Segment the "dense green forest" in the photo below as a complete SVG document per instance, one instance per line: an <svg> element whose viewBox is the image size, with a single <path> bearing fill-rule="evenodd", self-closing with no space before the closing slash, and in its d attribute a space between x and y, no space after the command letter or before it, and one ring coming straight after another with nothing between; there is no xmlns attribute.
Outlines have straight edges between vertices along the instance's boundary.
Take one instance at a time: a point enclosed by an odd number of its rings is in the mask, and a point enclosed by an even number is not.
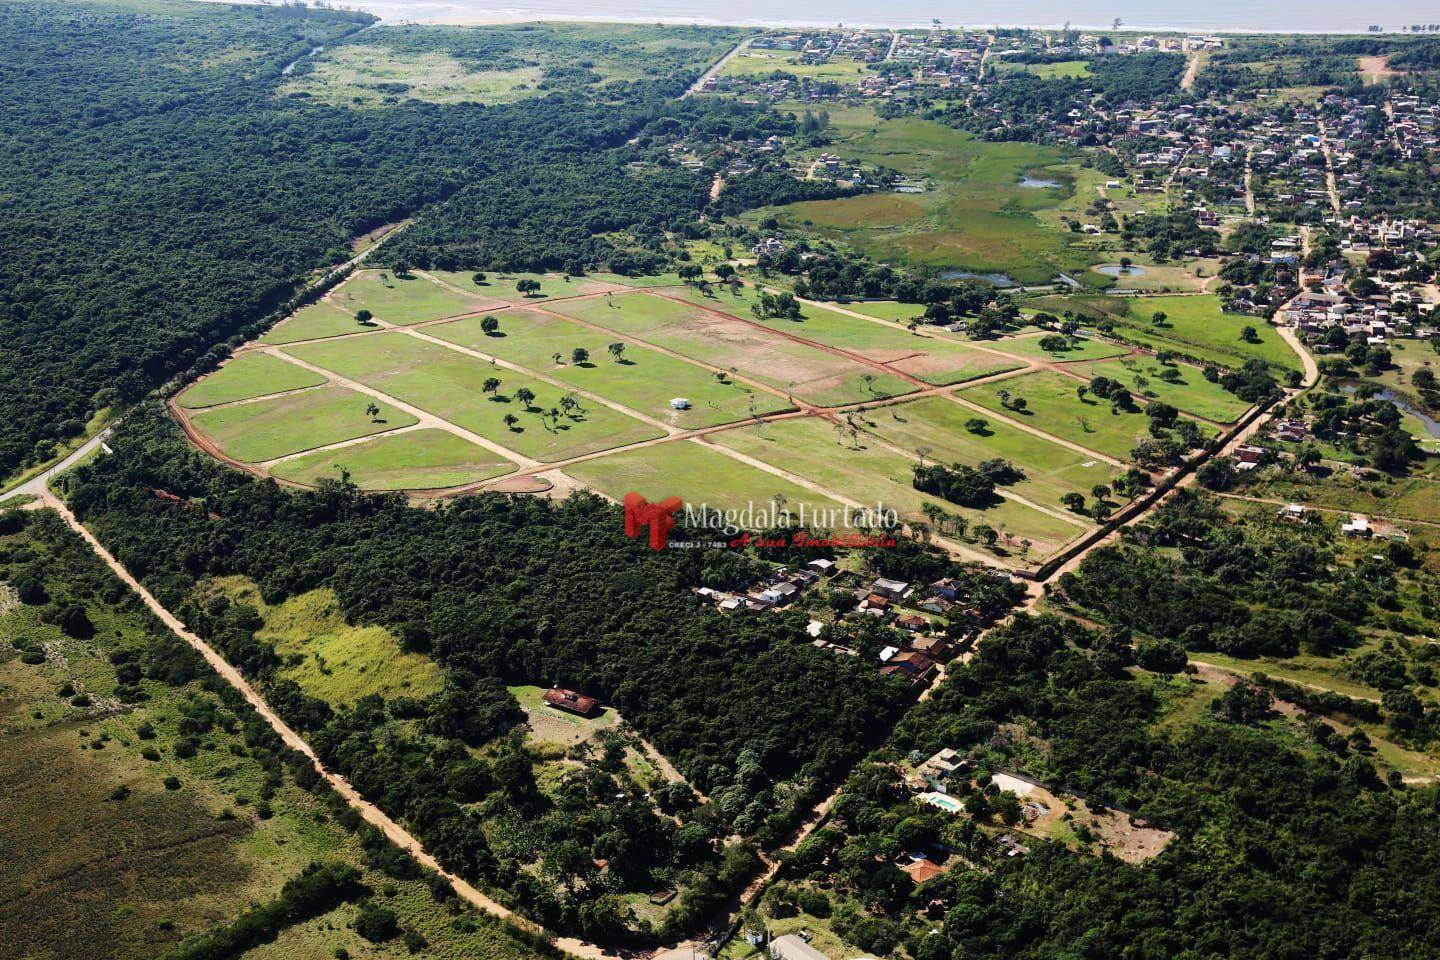
<svg viewBox="0 0 1440 960"><path fill-rule="evenodd" d="M749 875L747 847L719 847L733 833L772 845L887 730L907 699L903 682L880 676L870 665L812 647L799 612L752 618L727 617L692 595L694 585L731 586L753 582L758 562L726 550L653 551L624 535L620 509L590 495L559 502L491 494L428 510L335 484L298 495L224 467L194 450L157 407L145 406L111 440L117 452L77 471L70 486L74 508L138 578L262 685L273 705L366 795L406 821L444 861L504 892L542 922L614 939L649 937L616 906L605 883L575 883L591 872L590 856L617 863L610 880L654 881L653 871L698 870L663 933L683 933ZM279 656L257 633L253 608L204 601L195 590L202 578L244 574L257 581L268 604L319 587L332 588L350 622L382 624L445 668L447 689L431 697L368 698L342 709L308 696L277 672ZM558 807L536 790L523 744L506 736L520 718L514 699L499 682L560 684L602 697L662 751L711 802L679 826L654 814L648 800L596 786ZM482 801L526 850L495 851L472 806ZM564 883L563 895L516 868L532 856L542 856ZM695 800L683 789L660 798L662 809L684 814ZM155 488L206 504L194 511L155 496ZM488 760L467 759L465 745L492 747ZM399 732L391 721L418 721L422 734Z"/></svg>
<svg viewBox="0 0 1440 960"><path fill-rule="evenodd" d="M285 65L370 23L367 15L286 7L184 5L160 1L134 5L0 3L0 83L8 94L0 119L0 189L7 215L0 241L0 369L0 474L48 458L56 441L77 435L96 411L133 401L170 377L215 362L217 343L252 333L309 270L344 259L350 238L473 186L399 253L419 260L554 267L605 260L614 247L593 245L589 234L692 217L706 201L703 178L676 170L635 175L609 153L637 132L703 66L710 47L692 43L660 54L611 42L601 51L611 63L628 58L638 65L605 84L559 85L543 95L510 105L434 104L402 98L379 109L347 109L304 96L277 96ZM475 32L462 56L493 59L528 35L517 28L480 43ZM463 244L446 233L463 224Z"/></svg>

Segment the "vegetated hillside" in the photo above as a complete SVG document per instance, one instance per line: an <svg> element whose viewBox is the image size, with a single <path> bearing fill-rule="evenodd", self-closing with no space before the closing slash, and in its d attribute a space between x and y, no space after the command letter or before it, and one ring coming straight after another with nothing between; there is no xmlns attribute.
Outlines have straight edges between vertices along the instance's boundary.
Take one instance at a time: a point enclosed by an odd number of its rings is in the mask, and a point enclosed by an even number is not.
<svg viewBox="0 0 1440 960"><path fill-rule="evenodd" d="M619 509L589 495L558 502L494 495L462 499L435 511L410 508L401 497L373 497L332 483L299 495L223 467L193 450L158 409L146 406L111 441L117 452L76 473L73 506L132 571L262 685L275 707L367 796L407 821L446 863L507 893L536 920L596 937L642 942L687 932L751 874L745 847L716 852L735 833L772 845L887 728L906 699L903 683L879 676L871 664L817 649L808 643L803 613L728 618L690 592L692 584L748 584L757 573L750 560L726 550L650 551L644 541L625 538ZM427 697L364 698L351 709L316 700L277 674L279 655L255 633L259 622L249 607L201 602L194 591L201 578L236 574L254 578L269 604L320 587L332 588L350 622L387 625L410 648L426 651L446 669L445 690ZM571 812L537 789L527 751L507 734L520 718L515 700L495 678L506 683L559 684L602 698L655 744L712 802L678 824L655 816L648 801L592 785L581 807ZM686 892L658 932L634 921L610 894L617 884L670 881L681 871ZM542 825L526 858L504 852L509 837L492 833L518 810L525 814L511 831ZM609 883L577 883L595 856L614 863ZM695 807L689 789L657 798L664 811L685 814ZM156 488L204 501L204 509L190 509L154 495ZM551 883L538 882L519 867L543 855ZM462 746L494 743L485 760L472 760Z"/></svg>
<svg viewBox="0 0 1440 960"><path fill-rule="evenodd" d="M498 107L399 100L377 109L351 110L303 96L277 97L284 65L369 23L367 15L286 8L157 2L134 6L31 3L0 4L0 196L7 226L0 238L0 359L0 475L48 457L55 441L75 435L97 410L136 399L174 374L215 361L215 344L250 329L309 270L344 258L347 240L477 180L488 193L509 199L466 210L467 229L483 235L554 237L576 226L575 208L555 185L584 181L609 198L605 228L628 226L623 210L643 195L650 201L632 217L653 220L658 205L690 217L705 199L697 176L672 173L641 179L606 161L605 148L621 144L689 79L682 70L658 79L644 74ZM535 243L510 257L544 260ZM521 208L515 201L530 190L540 196Z"/></svg>

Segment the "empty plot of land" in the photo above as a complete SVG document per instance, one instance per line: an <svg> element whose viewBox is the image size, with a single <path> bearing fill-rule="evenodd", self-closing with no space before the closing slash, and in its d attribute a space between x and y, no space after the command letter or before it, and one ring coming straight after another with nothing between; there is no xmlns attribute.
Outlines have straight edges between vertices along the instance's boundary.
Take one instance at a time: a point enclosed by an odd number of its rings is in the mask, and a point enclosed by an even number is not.
<svg viewBox="0 0 1440 960"><path fill-rule="evenodd" d="M837 491L870 507L879 503L897 510L905 519L922 520L926 503L967 518L971 524L987 524L1018 539L1029 540L1040 554L1048 553L1078 534L1083 526L1009 500L997 499L993 505L983 509L966 508L919 492L913 486L914 459L886 447L864 433L852 437L845 426L813 417L788 420L731 430L713 436L718 443Z"/></svg>
<svg viewBox="0 0 1440 960"><path fill-rule="evenodd" d="M966 422L985 416L944 398L933 397L866 413L866 428L898 447L911 451L923 451L929 461L974 466L985 459L1007 459L1025 472L1026 479L1006 488L1036 503L1055 509L1062 494L1075 491L1088 496L1094 484L1111 484L1118 472L1111 464L991 418L981 432L972 432Z"/></svg>
<svg viewBox="0 0 1440 960"><path fill-rule="evenodd" d="M431 320L462 315L498 305L495 301L459 293L418 275L398 276L384 270L365 270L358 273L335 290L330 297L333 303L353 313L366 308L378 319L390 324L404 326Z"/></svg>
<svg viewBox="0 0 1440 960"><path fill-rule="evenodd" d="M716 509L743 509L752 503L757 510L771 510L776 495L784 496L787 509L795 513L803 502L812 513L815 508L840 511L842 504L826 495L742 461L708 445L682 439L634 451L624 451L569 466L564 471L577 480L617 500L630 492L639 492L652 502L677 495L693 508L704 504Z"/></svg>
<svg viewBox="0 0 1440 960"><path fill-rule="evenodd" d="M201 412L192 418L193 426L215 442L226 455L245 462L262 462L317 447L383 432L417 423L416 418L387 404L374 402L370 397L337 385L331 384L312 390ZM378 415L366 411L372 403L379 407Z"/></svg>
<svg viewBox="0 0 1440 960"><path fill-rule="evenodd" d="M1027 335L986 342L987 347L1005 352L1019 357L1057 362L1070 362L1086 360L1097 360L1121 356L1130 350L1123 346L1085 337L1068 338L1066 349L1057 350L1044 348L1040 341L1053 342L1048 338L1060 336L1055 334L1027 334Z"/></svg>
<svg viewBox="0 0 1440 960"><path fill-rule="evenodd" d="M905 381L863 363L796 342L764 328L709 310L642 293L555 304L558 311L636 338L721 369L730 370L815 404L829 406L912 392L915 388Z"/></svg>
<svg viewBox="0 0 1440 960"><path fill-rule="evenodd" d="M609 349L615 338L580 323L533 311L516 309L490 315L500 324L494 333L485 333L481 318L468 318L430 327L428 334L541 373L685 429L731 422L755 413L767 413L786 408L784 399L731 380L722 383L708 370L651 349L622 342L618 359ZM671 403L679 398L689 402L689 409L675 410ZM576 363L575 350L585 350L589 358Z"/></svg>
<svg viewBox="0 0 1440 960"><path fill-rule="evenodd" d="M488 273L484 281L476 283L474 272L434 270L428 273L443 282L484 297L514 303L523 303L625 290L628 286L611 280L588 277L571 277L555 274L523 273ZM516 286L523 281L532 281L539 284L538 291L523 293Z"/></svg>
<svg viewBox="0 0 1440 960"><path fill-rule="evenodd" d="M1228 424L1239 418L1250 405L1218 384L1205 379L1200 370L1190 365L1166 366L1147 356L1079 365L1075 372L1091 376L1104 376L1122 383L1136 395L1164 402L1193 415ZM1167 380L1162 377L1169 369L1177 372L1168 375L1179 379Z"/></svg>
<svg viewBox="0 0 1440 960"><path fill-rule="evenodd" d="M916 333L805 303L798 318L763 317L757 321L773 330L860 355L932 384L952 384L1022 366L994 355L973 349L956 340ZM756 294L753 288L739 288L734 292L726 291L707 299L697 290L686 288L680 295L693 302L734 314L748 316Z"/></svg>
<svg viewBox="0 0 1440 960"><path fill-rule="evenodd" d="M662 435L663 431L592 401L580 401L580 405L554 419L544 416L549 410L565 411L562 389L400 332L389 332L370 336L307 344L285 348L293 356L364 384L526 456L550 462ZM526 404L518 394L527 389L534 397ZM491 378L500 382L489 392L484 384ZM516 418L507 425L506 415Z"/></svg>
<svg viewBox="0 0 1440 960"><path fill-rule="evenodd" d="M1109 402L1088 396L1082 400L1077 394L1078 381L1059 373L1042 370L997 383L980 385L963 391L961 397L1002 415L1032 425L1048 433L1120 460L1127 460L1136 445L1148 435L1148 418L1138 409L1127 412L1113 410ZM1024 410L1012 409L1017 399L1025 400ZM1007 407L1004 396L1009 396L1012 407Z"/></svg>
<svg viewBox="0 0 1440 960"><path fill-rule="evenodd" d="M326 382L324 377L273 357L257 353L241 354L186 389L176 401L185 409L198 409L293 390L317 386Z"/></svg>
<svg viewBox="0 0 1440 960"><path fill-rule="evenodd" d="M359 332L366 329L357 322L354 316L337 306L324 300L304 307L291 316L282 321L260 338L260 342L268 344L281 344L303 340L324 338Z"/></svg>
<svg viewBox="0 0 1440 960"><path fill-rule="evenodd" d="M515 464L461 437L437 428L423 429L379 436L363 442L331 450L318 451L271 465L268 472L280 478L312 486L323 478L338 479L347 474L353 483L365 490L441 489L476 482L515 470Z"/></svg>

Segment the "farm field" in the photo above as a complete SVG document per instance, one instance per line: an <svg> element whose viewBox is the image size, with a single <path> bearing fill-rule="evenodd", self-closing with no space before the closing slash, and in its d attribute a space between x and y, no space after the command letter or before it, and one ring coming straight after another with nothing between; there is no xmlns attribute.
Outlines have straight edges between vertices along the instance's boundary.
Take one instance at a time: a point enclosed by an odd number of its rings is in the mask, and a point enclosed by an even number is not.
<svg viewBox="0 0 1440 960"><path fill-rule="evenodd" d="M965 426L967 421L984 416L944 398L931 397L884 410L869 411L865 416L866 427L897 447L910 451L928 447L927 460L948 464L959 463L973 466L986 459L1001 458L1010 461L1025 472L1026 479L1006 488L1043 506L1057 507L1061 494L1076 491L1088 496L1091 488L1097 483L1111 484L1119 472L1112 465L996 420L990 420L983 434L972 433Z"/></svg>
<svg viewBox="0 0 1440 960"><path fill-rule="evenodd" d="M197 409L321 385L326 382L324 377L274 357L261 353L250 353L237 356L181 393L177 401L180 406L189 409Z"/></svg>
<svg viewBox="0 0 1440 960"><path fill-rule="evenodd" d="M1221 423L1230 423L1238 419L1251 405L1217 384L1206 380L1199 369L1187 364L1178 364L1173 368L1167 368L1150 355L1078 365L1075 371L1091 377L1104 376L1122 383L1137 397L1145 397L1168 403L1187 413ZM1159 375L1167 369L1178 369L1181 379L1173 381L1164 380Z"/></svg>
<svg viewBox="0 0 1440 960"><path fill-rule="evenodd" d="M1048 554L1084 530L1083 524L1068 522L1007 499L985 509L966 508L919 492L912 485L912 469L917 460L882 445L875 437L841 435L834 425L816 418L803 418L727 431L716 436L716 442L790 471L870 506L879 503L898 510L904 519L923 520L922 507L927 503L966 517L972 525L986 523L1019 539L1031 541L1039 554Z"/></svg>
<svg viewBox="0 0 1440 960"><path fill-rule="evenodd" d="M323 300L304 307L276 325L260 338L260 342L268 344L283 344L302 340L325 338L360 332L366 329L357 322L353 315L327 301Z"/></svg>
<svg viewBox="0 0 1440 960"><path fill-rule="evenodd" d="M1041 347L1040 342L1047 335L1042 333L1015 337L1009 337L984 343L986 347L1028 359L1035 359L1056 362L1070 362L1105 359L1120 356L1130 352L1128 347L1086 337L1077 337L1071 340L1068 349L1061 351L1049 351Z"/></svg>
<svg viewBox="0 0 1440 960"><path fill-rule="evenodd" d="M1261 318L1223 313L1218 297L1211 295L1190 296L1094 297L1046 297L1030 302L1037 308L1057 312L1070 309L1081 319L1108 320L1115 324L1117 335L1157 351L1170 351L1198 360L1236 369L1252 358L1262 359L1280 371L1300 368L1300 361L1275 330ZM1250 343L1240 339L1245 326L1255 329L1258 342ZM1156 327L1150 319L1156 311L1166 314L1165 327Z"/></svg>
<svg viewBox="0 0 1440 960"><path fill-rule="evenodd" d="M480 318L468 318L431 327L426 333L544 374L685 429L736 421L750 415L752 402L756 413L768 413L788 407L784 399L731 380L722 384L710 371L654 350L627 343L618 361L607 348L614 338L577 322L520 308L491 315L500 323L494 336L483 331ZM669 400L680 396L692 401L690 410L672 410ZM586 349L590 359L578 364L573 361L574 349Z"/></svg>
<svg viewBox="0 0 1440 960"><path fill-rule="evenodd" d="M368 396L334 384L328 384L312 390L201 412L190 419L195 428L213 440L226 455L245 462L262 462L317 447L384 432L417 423L416 418L390 405L371 400ZM372 402L380 408L378 416L373 417L365 411Z"/></svg>
<svg viewBox="0 0 1440 960"><path fill-rule="evenodd" d="M1037 371L1006 381L978 386L964 391L962 397L1001 415L1030 424L1069 441L1119 460L1129 460L1131 452L1138 442L1148 436L1148 420L1141 410L1115 413L1108 402L1089 397L1082 401L1075 392L1079 382L1053 371ZM1000 391L1006 391L1013 398L1025 398L1027 405L1024 413L1006 409L1001 400Z"/></svg>
<svg viewBox="0 0 1440 960"><path fill-rule="evenodd" d="M665 298L641 293L622 296L566 302L554 305L558 312L625 334L720 369L732 371L817 405L831 406L912 392L915 388L902 379L879 372L866 364L795 342L754 324Z"/></svg>
<svg viewBox="0 0 1440 960"><path fill-rule="evenodd" d="M303 360L361 382L525 456L541 460L558 460L662 435L662 431L602 405L588 401L552 426L540 413L558 407L564 390L397 331L372 336L289 347L287 351ZM514 396L518 389L530 389L535 396L529 408ZM501 383L494 393L484 392L484 382L492 377ZM506 414L519 418L514 426L505 425Z"/></svg>
<svg viewBox="0 0 1440 960"><path fill-rule="evenodd" d="M786 228L812 231L828 238L848 241L872 258L963 272L1006 275L1004 282L1044 283L1060 272L1082 271L1093 261L1091 252L1072 245L1068 232L1053 228L1035 216L1066 201L1076 169L1057 148L1019 142L987 142L932 121L913 118L882 120L869 111L840 111L831 115L834 142L827 149L850 161L880 165L926 182L929 188L921 194L876 193L769 208L746 216L757 219L776 215ZM1020 184L1031 174L1061 182L1059 189L1033 189Z"/></svg>
<svg viewBox="0 0 1440 960"><path fill-rule="evenodd" d="M802 304L799 319L773 317L757 318L756 322L779 332L793 335L891 365L897 370L936 385L951 384L1019 367L991 354L968 347L959 341L928 334L923 335L820 307ZM693 288L686 288L679 296L694 303L740 316L750 316L749 307L757 295L753 288L741 288L737 294L725 291L710 299Z"/></svg>
<svg viewBox="0 0 1440 960"><path fill-rule="evenodd" d="M485 480L512 471L515 464L465 439L441 429L428 428L381 435L369 440L337 449L318 451L272 464L269 469L275 477L314 486L322 478L339 480L346 471L351 481L364 490L442 489Z"/></svg>
<svg viewBox="0 0 1440 960"><path fill-rule="evenodd" d="M843 505L819 493L730 456L708 444L691 441L675 441L656 448L620 452L569 466L564 473L618 501L628 492L639 492L652 502L676 495L692 506L703 504L719 509L742 509L752 502L757 510L769 509L776 494L785 496L789 509L796 511L800 503L826 510L839 510Z"/></svg>
<svg viewBox="0 0 1440 960"><path fill-rule="evenodd" d="M378 320L394 325L402 326L479 311L497 305L495 301L457 293L417 273L402 278L384 270L361 270L331 292L331 302L352 313L368 308Z"/></svg>

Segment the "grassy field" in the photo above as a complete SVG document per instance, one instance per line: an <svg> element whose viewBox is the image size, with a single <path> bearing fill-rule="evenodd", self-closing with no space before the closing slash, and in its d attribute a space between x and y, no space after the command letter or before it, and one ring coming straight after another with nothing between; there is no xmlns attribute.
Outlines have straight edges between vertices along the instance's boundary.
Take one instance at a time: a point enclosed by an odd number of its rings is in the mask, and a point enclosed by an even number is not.
<svg viewBox="0 0 1440 960"><path fill-rule="evenodd" d="M351 44L327 51L316 59L311 70L293 75L276 92L282 96L302 94L335 106L376 107L395 100L415 99L438 104L477 103L489 104L506 103L544 94L535 88L544 74L540 66L524 66L503 70L472 70L446 52L402 52L383 45Z"/></svg>
<svg viewBox="0 0 1440 960"><path fill-rule="evenodd" d="M430 942L423 956L441 959L529 960L534 954L514 941L497 922L477 915L464 924L434 900L422 880L396 880L366 866L359 839L337 823L324 802L285 775L270 781L271 753L246 741L247 711L231 711L197 680L173 686L146 676L138 682L145 697L131 704L115 704L116 672L107 655L127 651L143 664L152 634L138 606L115 607L81 595L96 635L81 641L40 620L41 608L0 602L0 885L0 956L44 960L91 958L145 960L166 954L189 937L235 920L246 906L271 899L311 861L338 861L358 867L374 901L395 911L404 927L418 930ZM347 955L354 960L391 960L406 955L399 941L373 946L352 930L355 907L349 903L324 916L282 931L275 940L243 956L298 960ZM0 581L12 576L21 556L34 556L52 594L69 594L73 576L95 574L96 589L125 597L124 587L104 573L88 552L54 555L50 533L38 538L28 530L1 536ZM14 645L47 652L41 663L25 663ZM214 724L182 731L181 721L214 713ZM58 519L45 512L30 521L60 528ZM90 696L90 706L77 706L71 690ZM177 749L190 738L197 749Z"/></svg>
<svg viewBox="0 0 1440 960"><path fill-rule="evenodd" d="M1046 79L1069 78L1081 78L1091 76L1090 63L1082 60L1060 61L1050 63L1032 64L1001 61L996 66L996 73L1002 76L1022 73Z"/></svg>
<svg viewBox="0 0 1440 960"><path fill-rule="evenodd" d="M715 436L716 442L792 472L868 505L880 503L899 511L903 519L924 520L922 509L926 502L967 518L972 525L983 523L1033 543L1036 554L1045 555L1080 533L1083 527L1008 500L982 510L966 508L915 491L912 482L914 459L888 448L864 434L853 438L818 418L803 418L727 431Z"/></svg>
<svg viewBox="0 0 1440 960"><path fill-rule="evenodd" d="M487 298L513 303L525 303L623 290L630 288L624 283L598 277L569 277L557 274L519 273L509 272L487 273L485 282L475 283L474 272L434 270L431 275L447 283ZM540 290L533 295L523 294L515 288L520 280L533 280L540 283Z"/></svg>
<svg viewBox="0 0 1440 960"><path fill-rule="evenodd" d="M921 194L876 193L830 200L804 202L748 215L757 218L776 214L785 226L848 241L875 258L951 270L1004 274L1018 283L1041 283L1061 272L1081 271L1093 261L1090 252L1072 245L1070 233L1046 225L1036 214L1061 205L1071 194L1076 169L1057 148L1019 142L986 142L941 124L912 117L882 120L866 110L831 111L834 141L827 149L851 161L880 165L929 184ZM1062 182L1060 189L1029 189L1019 184L1031 172Z"/></svg>
<svg viewBox="0 0 1440 960"><path fill-rule="evenodd" d="M358 272L334 291L330 297L336 305L352 313L368 308L378 320L401 326L473 312L493 305L493 301L457 293L417 274L401 278L383 270L364 270Z"/></svg>
<svg viewBox="0 0 1440 960"><path fill-rule="evenodd" d="M589 400L552 428L538 412L558 407L563 390L446 348L395 332L368 337L288 347L298 357L373 387L526 456L544 460L557 460L661 435L662 431ZM513 395L523 387L536 395L529 410ZM492 394L482 390L488 378L500 379L502 385ZM519 419L513 428L502 422L507 413Z"/></svg>
<svg viewBox="0 0 1440 960"><path fill-rule="evenodd" d="M896 301L858 301L838 304L846 309L880 319L903 323L923 317L925 309L925 304L904 303Z"/></svg>
<svg viewBox="0 0 1440 960"><path fill-rule="evenodd" d="M1084 336L1075 338L1065 350L1055 351L1043 349L1040 342L1048 334L1034 334L986 342L985 346L1021 357L1059 362L1069 362L1104 359L1119 356L1129 351L1126 347Z"/></svg>
<svg viewBox="0 0 1440 960"><path fill-rule="evenodd" d="M234 358L214 372L201 379L182 392L176 402L185 409L196 409L288 391L317 386L326 382L324 377L275 357L260 353L247 353Z"/></svg>
<svg viewBox="0 0 1440 960"><path fill-rule="evenodd" d="M685 429L730 422L750 415L752 402L756 412L765 413L786 408L784 399L733 381L721 383L710 371L659 352L628 343L618 361L607 349L615 338L577 322L516 308L496 315L500 327L493 336L484 332L479 318L470 318L435 326L427 331L432 335L536 371ZM680 396L692 401L691 409L680 411L671 408L670 400ZM572 361L574 349L586 349L590 359L578 364Z"/></svg>
<svg viewBox="0 0 1440 960"><path fill-rule="evenodd" d="M798 77L814 80L855 84L867 73L864 62L844 57L832 57L820 63L802 63L800 54L790 51L763 49L746 49L730 60L722 71L721 76L738 77L765 77L778 71Z"/></svg>
<svg viewBox="0 0 1440 960"><path fill-rule="evenodd" d="M1110 484L1118 473L1112 465L993 419L981 435L968 431L965 422L984 415L946 399L937 397L866 413L866 427L894 445L911 452L926 448L928 461L974 465L985 459L1000 458L1010 461L1023 470L1027 478L1008 489L1044 506L1057 507L1061 494L1078 491L1088 497L1091 487L1099 483Z"/></svg>
<svg viewBox="0 0 1440 960"><path fill-rule="evenodd" d="M376 694L387 700L399 696L424 697L439 691L443 684L438 666L428 656L404 651L398 638L383 626L353 626L347 623L332 589L317 589L288 599L274 607L265 603L256 584L239 576L206 581L199 592L202 597L223 595L232 602L248 604L258 612L265 623L256 633L258 639L272 643L286 663L281 672L309 694L336 706L350 706L363 697Z"/></svg>
<svg viewBox="0 0 1440 960"><path fill-rule="evenodd" d="M211 439L228 455L244 462L260 462L329 444L371 435L414 424L416 417L347 388L332 384L300 393L202 412L192 418L193 425ZM365 410L372 402L381 409L379 415L372 418Z"/></svg>
<svg viewBox="0 0 1440 960"><path fill-rule="evenodd" d="M326 301L321 301L302 308L294 314L282 321L260 338L260 342L270 344L282 344L303 340L324 338L359 332L366 329L357 322L352 314Z"/></svg>
<svg viewBox="0 0 1440 960"><path fill-rule="evenodd" d="M741 509L753 502L757 510L771 508L772 500L777 494L785 497L789 509L796 511L801 503L827 510L840 510L842 505L828 497L727 455L711 446L691 441L665 443L663 450L655 448L614 454L567 467L565 473L617 500L629 492L639 492L652 502L671 496L678 496L691 506L706 504L717 509Z"/></svg>
<svg viewBox="0 0 1440 960"><path fill-rule="evenodd" d="M864 364L791 341L762 327L657 296L634 293L623 296L566 302L555 305L559 312L623 333L706 364L743 375L818 405L835 405L910 392L915 388L901 379L881 373Z"/></svg>
<svg viewBox="0 0 1440 960"><path fill-rule="evenodd" d="M1300 476L1266 479L1246 490L1246 494L1370 515L1435 522L1440 522L1440 481L1421 476L1364 480L1341 470L1323 481Z"/></svg>
<svg viewBox="0 0 1440 960"><path fill-rule="evenodd" d="M1088 376L1105 376L1122 383L1136 395L1168 403L1185 412L1222 423L1230 423L1239 418L1251 405L1222 387L1205 379L1198 368L1181 363L1175 367L1181 375L1179 380L1169 381L1159 378L1166 368L1153 357L1143 356L1124 359L1082 364L1075 371Z"/></svg>
<svg viewBox="0 0 1440 960"><path fill-rule="evenodd" d="M1075 392L1079 382L1053 371L1038 371L1000 383L982 385L963 391L963 397L997 413L1035 426L1049 433L1120 460L1128 460L1131 452L1138 442L1148 436L1148 420L1142 412L1113 412L1108 402L1089 397L1082 401ZM1007 391L1013 399L1023 397L1027 403L1026 412L1007 410L1001 402L1000 391Z"/></svg>
<svg viewBox="0 0 1440 960"><path fill-rule="evenodd" d="M530 685L508 686L525 713L530 731L529 740L539 749L565 748L594 737L601 730L613 728L619 720L614 709L602 707L598 716L584 717L551 708L542 701L547 688Z"/></svg>
<svg viewBox="0 0 1440 960"><path fill-rule="evenodd" d="M966 346L958 341L927 334L913 333L898 327L862 319L818 306L802 305L800 319L770 317L758 318L758 322L774 330L854 353L869 359L893 365L895 369L933 384L951 384L1018 367L1000 358ZM692 302L744 317L751 317L750 307L758 293L750 286L733 291L726 290L708 298L692 287L677 294Z"/></svg>
<svg viewBox="0 0 1440 960"><path fill-rule="evenodd" d="M323 478L340 479L343 471L348 473L352 482L366 490L440 489L475 482L504 474L514 469L516 465L463 438L437 428L422 429L382 436L343 448L309 454L275 464L269 471L280 478L311 485Z"/></svg>
<svg viewBox="0 0 1440 960"><path fill-rule="evenodd" d="M1095 297L1046 297L1031 302L1032 307L1054 311L1073 310L1082 319L1110 320L1115 326L1117 335L1157 351L1170 351L1200 361L1238 369L1250 358L1262 359L1278 370L1300 369L1300 361L1294 352L1262 318L1223 313L1219 298L1212 295L1189 296ZM1240 338L1244 327L1255 329L1257 342L1251 343ZM1151 319L1157 311L1166 314L1164 326L1156 326Z"/></svg>

